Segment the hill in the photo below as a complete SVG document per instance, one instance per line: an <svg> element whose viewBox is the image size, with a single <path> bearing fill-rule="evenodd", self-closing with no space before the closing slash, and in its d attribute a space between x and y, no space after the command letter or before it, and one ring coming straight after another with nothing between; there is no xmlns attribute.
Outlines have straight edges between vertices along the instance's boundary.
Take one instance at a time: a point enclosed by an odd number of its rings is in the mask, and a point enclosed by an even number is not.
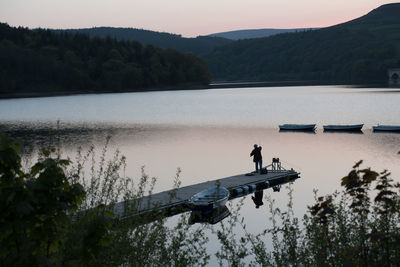
<svg viewBox="0 0 400 267"><path fill-rule="evenodd" d="M215 80L226 80L279 81L310 80L325 83L387 83L387 68L400 67L400 3L384 5L357 19L331 27L310 31L280 34L265 38L236 41L218 48L204 58L211 68Z"/></svg>
<svg viewBox="0 0 400 267"><path fill-rule="evenodd" d="M0 97L78 93L122 92L127 91L139 91L156 89L176 88L180 86L188 87L208 84L210 80L210 74L206 65L198 58L192 54L185 54L172 50L166 50L149 46L144 46L137 42L120 41L110 38L100 39L81 34L67 33L57 34L49 30L33 30L11 27L6 24L0 24Z"/></svg>
<svg viewBox="0 0 400 267"><path fill-rule="evenodd" d="M159 32L140 29L130 28L97 27L93 28L60 30L55 30L55 32L61 32L80 33L89 35L91 37L96 37L105 38L109 36L118 40L135 41L142 43L144 45L151 45L166 49L172 49L187 53L192 53L198 55L203 55L211 52L215 47L226 44L232 41L224 38L207 36L199 36L195 38L185 38L179 35L163 32Z"/></svg>
<svg viewBox="0 0 400 267"><path fill-rule="evenodd" d="M299 32L303 31L312 30L312 29L301 28L297 28L299 29L257 29L239 30L224 32L216 33L208 35L208 36L215 37L219 37L228 39L233 40L249 39L266 37L278 34L290 32ZM312 28L314 29L318 29L316 28Z"/></svg>

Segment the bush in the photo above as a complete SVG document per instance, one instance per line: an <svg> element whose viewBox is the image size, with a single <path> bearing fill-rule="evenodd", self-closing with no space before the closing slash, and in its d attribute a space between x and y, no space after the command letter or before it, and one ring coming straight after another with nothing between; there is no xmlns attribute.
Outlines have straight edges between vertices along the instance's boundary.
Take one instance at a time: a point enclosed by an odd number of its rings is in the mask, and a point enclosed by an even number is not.
<svg viewBox="0 0 400 267"><path fill-rule="evenodd" d="M106 161L107 141L97 166L94 146L85 152L79 150L74 164L69 160L61 159L54 149L42 149L37 163L30 168L21 167L20 144L0 133L0 211L2 215L0 219L1 238L0 265L5 266L53 265L114 266L122 265L139 266L205 266L209 259L204 246L207 241L201 228L195 230L189 229L188 216L183 215L174 228L167 227L164 214L158 214L151 217L151 222L145 217L137 216L121 222L113 212L114 203L123 200L140 199L146 193L151 195L156 179L150 179L143 171L139 183L135 185L133 179L121 175L125 165L125 158L117 151L111 160ZM130 201L125 203L127 209L136 210L138 202ZM179 170L176 179L176 185L179 186ZM29 169L24 173L23 169ZM86 170L90 171L88 176Z"/></svg>
<svg viewBox="0 0 400 267"><path fill-rule="evenodd" d="M400 266L400 184L393 182L388 171L378 173L368 168L360 168L362 161L354 165L353 170L346 176L342 178L343 191L324 196L318 196L315 189L315 204L307 208L308 212L301 220L294 216L293 208L292 187L288 185L288 209L283 211L275 206L272 198L268 197L272 227L266 228L258 235L247 233L246 226L240 218L236 219L234 223L240 222L245 234L241 238L232 233L228 227L222 227L218 235L223 251L236 251L235 257L226 257L230 253L217 254L222 266L224 262L232 266L242 266L246 262L253 266ZM272 242L272 249L268 251L267 247ZM240 244L235 240L241 240ZM371 200L372 195L376 196ZM229 234L230 238L226 238Z"/></svg>
<svg viewBox="0 0 400 267"><path fill-rule="evenodd" d="M20 145L16 142L0 134L0 216L1 233L0 242L1 246L0 255L1 262L5 265L49 265L53 263L59 263L59 254L62 250L65 242L65 235L71 222L71 213L76 211L85 195L84 191L81 185L77 183L71 183L65 173L65 167L71 162L50 156L51 150L43 149L40 159L26 172L22 171L21 159L18 153Z"/></svg>

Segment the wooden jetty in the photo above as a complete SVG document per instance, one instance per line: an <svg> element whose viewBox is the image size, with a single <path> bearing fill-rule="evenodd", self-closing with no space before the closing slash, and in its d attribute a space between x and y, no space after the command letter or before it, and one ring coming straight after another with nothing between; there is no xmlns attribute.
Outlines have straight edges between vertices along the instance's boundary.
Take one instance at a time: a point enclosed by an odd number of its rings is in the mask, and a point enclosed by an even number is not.
<svg viewBox="0 0 400 267"><path fill-rule="evenodd" d="M135 216L156 212L164 212L168 216L191 210L187 204L188 199L197 193L208 188L218 185L225 187L230 191L230 195L229 199L233 199L256 191L272 187L275 191L279 191L280 185L293 181L299 178L299 173L293 170L285 170L280 164L279 159L274 159L273 163L266 167L267 173L263 174L253 173L242 174L215 180L200 183L175 189L153 194L150 196L145 196L139 199L116 203L112 209L114 213L119 220L123 220Z"/></svg>

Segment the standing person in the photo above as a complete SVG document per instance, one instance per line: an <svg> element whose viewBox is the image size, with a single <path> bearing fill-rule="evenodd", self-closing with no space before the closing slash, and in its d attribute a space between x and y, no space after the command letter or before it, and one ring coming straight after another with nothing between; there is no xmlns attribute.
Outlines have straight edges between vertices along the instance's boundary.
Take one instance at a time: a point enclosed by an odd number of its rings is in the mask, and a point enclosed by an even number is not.
<svg viewBox="0 0 400 267"><path fill-rule="evenodd" d="M259 168L261 172L262 166L262 158L261 151L262 147L257 145L258 144L254 144L254 148L250 154L250 157L253 156L253 161L255 164L255 172L258 173Z"/></svg>

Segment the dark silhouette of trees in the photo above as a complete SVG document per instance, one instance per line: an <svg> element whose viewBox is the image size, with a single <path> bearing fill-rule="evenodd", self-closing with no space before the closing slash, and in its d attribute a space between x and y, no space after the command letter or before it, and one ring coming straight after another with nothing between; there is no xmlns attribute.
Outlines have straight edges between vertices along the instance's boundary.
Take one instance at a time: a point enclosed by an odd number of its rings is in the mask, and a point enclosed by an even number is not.
<svg viewBox="0 0 400 267"><path fill-rule="evenodd" d="M185 38L180 35L163 32L150 31L142 29L128 28L100 27L95 27L93 28L58 30L53 30L54 32L61 33L80 33L92 37L106 38L111 37L118 40L131 41L136 41L141 43L144 45L151 45L166 49L173 49L185 53L192 53L199 56L210 53L215 47L232 42L233 41L225 38L209 36L199 36L195 38Z"/></svg>
<svg viewBox="0 0 400 267"><path fill-rule="evenodd" d="M86 35L65 32L57 33L43 29L33 30L10 27L6 24L0 24L0 93L9 95L22 93L61 92L71 93L78 92L96 92L149 90L175 87L180 86L207 85L210 81L210 73L206 65L197 57L191 54L184 54L170 49L166 50L154 47L150 45L144 46L137 42L121 41L108 37L104 39L90 37Z"/></svg>
<svg viewBox="0 0 400 267"><path fill-rule="evenodd" d="M375 83L387 83L388 78L387 73L387 68L395 68L400 66L400 4L389 4L381 7L358 19L335 26L317 30L280 34L265 38L243 40L234 42L217 48L203 59L209 64L215 80L248 80L271 81L313 81L331 83L352 83L356 84Z"/></svg>

